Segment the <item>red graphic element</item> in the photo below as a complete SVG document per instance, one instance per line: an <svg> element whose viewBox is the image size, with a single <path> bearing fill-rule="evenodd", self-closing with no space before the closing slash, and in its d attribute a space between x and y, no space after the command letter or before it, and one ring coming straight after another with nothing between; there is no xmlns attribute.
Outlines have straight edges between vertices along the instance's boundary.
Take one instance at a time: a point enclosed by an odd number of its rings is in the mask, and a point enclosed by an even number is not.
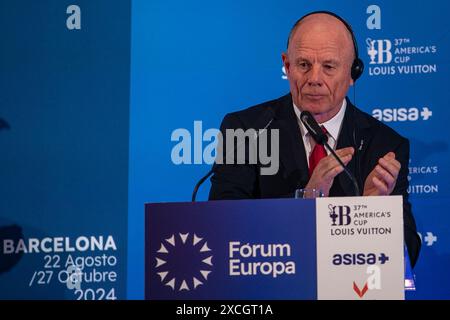
<svg viewBox="0 0 450 320"><path fill-rule="evenodd" d="M362 298L368 290L368 288L367 281L365 284L362 290L360 290L358 286L357 286L355 282L353 282L353 290L357 293L360 298Z"/></svg>

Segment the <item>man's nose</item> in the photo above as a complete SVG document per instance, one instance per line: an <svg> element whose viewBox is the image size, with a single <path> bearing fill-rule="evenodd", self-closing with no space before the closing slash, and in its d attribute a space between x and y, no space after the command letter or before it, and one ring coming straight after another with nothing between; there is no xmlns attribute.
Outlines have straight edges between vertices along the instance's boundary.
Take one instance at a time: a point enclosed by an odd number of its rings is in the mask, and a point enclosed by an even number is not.
<svg viewBox="0 0 450 320"><path fill-rule="evenodd" d="M321 86L322 84L322 77L321 70L320 66L313 65L310 70L309 78L308 80L308 84L312 86Z"/></svg>

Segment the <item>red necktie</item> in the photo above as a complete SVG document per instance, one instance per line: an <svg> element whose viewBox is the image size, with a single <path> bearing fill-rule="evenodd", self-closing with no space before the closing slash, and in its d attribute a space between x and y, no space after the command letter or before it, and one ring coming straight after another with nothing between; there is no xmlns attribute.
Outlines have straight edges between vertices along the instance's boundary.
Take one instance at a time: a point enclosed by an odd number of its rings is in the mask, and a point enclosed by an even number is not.
<svg viewBox="0 0 450 320"><path fill-rule="evenodd" d="M309 176L311 177L313 172L319 161L323 158L327 156L326 150L325 150L324 146L317 143L316 143L309 157ZM323 126L321 127L324 133L327 134L326 130Z"/></svg>

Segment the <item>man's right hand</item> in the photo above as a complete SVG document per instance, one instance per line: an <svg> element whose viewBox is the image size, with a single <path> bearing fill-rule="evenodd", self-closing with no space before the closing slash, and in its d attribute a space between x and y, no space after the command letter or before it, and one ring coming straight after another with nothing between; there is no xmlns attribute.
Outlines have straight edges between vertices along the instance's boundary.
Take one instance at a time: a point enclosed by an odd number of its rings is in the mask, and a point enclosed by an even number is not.
<svg viewBox="0 0 450 320"><path fill-rule="evenodd" d="M344 170L343 168L331 154L326 157L321 159L318 163L312 174L308 183L305 188L308 189L314 189L319 190L325 195L323 196L328 196L335 177ZM336 150L336 153L343 163L346 165L350 162L354 153L354 147L341 148L343 149Z"/></svg>

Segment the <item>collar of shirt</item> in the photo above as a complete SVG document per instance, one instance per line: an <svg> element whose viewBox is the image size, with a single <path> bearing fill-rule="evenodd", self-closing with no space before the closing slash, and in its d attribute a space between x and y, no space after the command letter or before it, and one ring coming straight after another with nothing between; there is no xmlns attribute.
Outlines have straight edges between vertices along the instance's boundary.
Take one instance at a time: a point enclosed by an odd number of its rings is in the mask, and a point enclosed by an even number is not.
<svg viewBox="0 0 450 320"><path fill-rule="evenodd" d="M324 126L328 133L329 138L328 141L329 145L334 149L336 148L337 141L341 127L344 117L347 103L345 98L338 113L331 119L318 125ZM299 108L293 103L294 112L295 112L300 129L306 152L309 163L309 155L312 150L312 146L310 142L309 134L306 128L300 120L300 116L301 112Z"/></svg>

